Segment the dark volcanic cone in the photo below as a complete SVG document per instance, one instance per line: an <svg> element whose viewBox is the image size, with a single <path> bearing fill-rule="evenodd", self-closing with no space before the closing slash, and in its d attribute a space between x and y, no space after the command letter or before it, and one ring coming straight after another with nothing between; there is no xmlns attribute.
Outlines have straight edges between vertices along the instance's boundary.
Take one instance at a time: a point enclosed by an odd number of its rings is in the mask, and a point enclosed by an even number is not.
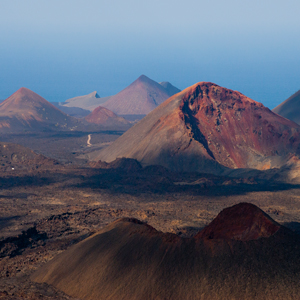
<svg viewBox="0 0 300 300"><path fill-rule="evenodd" d="M300 90L294 94L287 99L272 110L273 112L278 114L284 117L297 123L298 124L300 124Z"/></svg>
<svg viewBox="0 0 300 300"><path fill-rule="evenodd" d="M98 233L73 246L55 258L33 274L32 279L38 282L48 282L69 295L83 299L129 299L133 300L168 299L172 300L193 299L211 300L224 299L236 300L245 299L297 299L300 291L300 245L299 236L280 226L255 206L244 203L224 210L204 231L213 228L213 232L222 232L220 226L229 226L222 230L231 234L219 234L219 238L209 239L199 233L195 238L182 238L173 234L159 232L150 226L135 219L121 219L108 226ZM243 216L250 227L244 229L237 234L236 227L244 227ZM247 232L246 236L239 233ZM232 237L241 240L230 239Z"/></svg>
<svg viewBox="0 0 300 300"><path fill-rule="evenodd" d="M75 129L80 122L76 119L67 115L40 96L29 89L23 87L16 92L0 104L0 129L10 131L30 130L59 129Z"/></svg>
<svg viewBox="0 0 300 300"><path fill-rule="evenodd" d="M300 126L272 112L261 104L236 91L230 90L209 82L200 82L171 97L153 111L119 138L111 145L94 155L94 159L110 162L119 157L125 157L137 159L144 165L162 165L172 170L179 171L196 171L217 172L223 170L219 164L231 168L248 168L267 169L273 167L276 160L276 167L280 166L281 158L292 152L299 153L300 131Z"/></svg>
<svg viewBox="0 0 300 300"><path fill-rule="evenodd" d="M129 122L122 117L117 116L117 115L110 110L104 107L100 106L95 109L89 115L85 117L85 120L90 123L99 124L105 126L129 126Z"/></svg>
<svg viewBox="0 0 300 300"><path fill-rule="evenodd" d="M171 92L171 88L168 84L166 88L162 85L154 81L143 75L135 81L126 88L117 94L110 97L108 101L101 105L105 107L120 115L144 115L150 112L163 102L170 97Z"/></svg>

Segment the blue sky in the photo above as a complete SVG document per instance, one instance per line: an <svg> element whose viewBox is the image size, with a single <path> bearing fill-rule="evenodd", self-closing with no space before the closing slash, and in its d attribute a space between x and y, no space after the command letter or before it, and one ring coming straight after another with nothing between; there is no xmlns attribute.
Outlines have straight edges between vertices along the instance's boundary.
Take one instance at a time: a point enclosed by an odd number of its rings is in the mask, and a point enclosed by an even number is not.
<svg viewBox="0 0 300 300"><path fill-rule="evenodd" d="M222 86L237 90L271 108L275 106L300 89L300 41L299 36L300 22L298 16L300 9L300 2L292 0L256 1L231 0L193 1L162 0L142 1L131 0L125 1L115 0L105 1L51 0L0 0L0 99L5 99L23 85L31 89L50 101L63 101L68 98L89 93L97 89L100 96L107 96L119 92L143 73L155 81L169 81L179 88L183 89L199 81L212 81Z"/></svg>

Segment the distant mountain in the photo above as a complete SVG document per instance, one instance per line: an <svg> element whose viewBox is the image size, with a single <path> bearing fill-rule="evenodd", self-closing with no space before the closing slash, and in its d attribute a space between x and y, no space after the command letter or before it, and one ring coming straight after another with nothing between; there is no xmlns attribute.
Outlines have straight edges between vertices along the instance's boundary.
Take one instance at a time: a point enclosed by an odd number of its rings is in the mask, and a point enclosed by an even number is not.
<svg viewBox="0 0 300 300"><path fill-rule="evenodd" d="M146 115L171 96L175 89L178 90L169 83L164 83L160 84L150 79L144 75L142 75L130 85L116 95L112 96L104 103L101 105L107 108L119 115Z"/></svg>
<svg viewBox="0 0 300 300"><path fill-rule="evenodd" d="M85 118L86 121L90 123L96 124L100 124L106 126L112 126L116 125L123 126L128 126L129 128L129 121L128 121L123 118L118 116L114 113L108 109L101 106L100 106L95 109L87 116Z"/></svg>
<svg viewBox="0 0 300 300"><path fill-rule="evenodd" d="M297 299L300 292L300 237L288 229L280 225L256 206L248 203L241 203L225 209L205 228L192 238L183 238L174 234L160 232L149 225L133 218L126 218L118 220L86 239L72 246L38 269L32 276L33 280L40 283L45 282L52 285L73 297L87 300L96 299L132 299L137 300L170 299L174 300L193 299L205 300L228 299L236 300L243 299L270 300Z"/></svg>
<svg viewBox="0 0 300 300"><path fill-rule="evenodd" d="M87 95L71 98L67 100L63 103L60 105L67 107L76 107L91 111L103 103L107 101L110 97L106 97L100 98L96 91L93 92Z"/></svg>
<svg viewBox="0 0 300 300"><path fill-rule="evenodd" d="M299 153L300 135L300 126L272 112L261 104L236 91L224 88L209 82L200 82L173 96L163 103L120 137L107 148L90 154L94 161L100 160L108 162L112 161L119 157L133 158L145 165L161 165L175 171L196 171L218 173L225 171L225 167L234 168L247 168L268 169L274 167L280 167L284 158L291 153Z"/></svg>
<svg viewBox="0 0 300 300"><path fill-rule="evenodd" d="M83 109L78 107L70 107L62 105L61 104L60 102L51 102L54 106L66 114L70 116L78 118L82 118L90 114L90 110Z"/></svg>
<svg viewBox="0 0 300 300"><path fill-rule="evenodd" d="M294 94L287 99L272 110L273 112L278 114L288 119L297 123L298 124L300 124L300 90Z"/></svg>
<svg viewBox="0 0 300 300"><path fill-rule="evenodd" d="M133 123L136 123L146 116L147 115L139 115L141 114L137 115L135 114L131 115L132 114L128 115L118 115L129 121Z"/></svg>
<svg viewBox="0 0 300 300"><path fill-rule="evenodd" d="M0 130L13 131L34 130L60 129L65 130L76 129L80 122L75 118L68 116L42 97L25 87L21 88L0 104Z"/></svg>
<svg viewBox="0 0 300 300"><path fill-rule="evenodd" d="M159 82L160 85L164 87L165 90L169 96L173 96L175 94L180 92L181 90L172 85L170 82Z"/></svg>

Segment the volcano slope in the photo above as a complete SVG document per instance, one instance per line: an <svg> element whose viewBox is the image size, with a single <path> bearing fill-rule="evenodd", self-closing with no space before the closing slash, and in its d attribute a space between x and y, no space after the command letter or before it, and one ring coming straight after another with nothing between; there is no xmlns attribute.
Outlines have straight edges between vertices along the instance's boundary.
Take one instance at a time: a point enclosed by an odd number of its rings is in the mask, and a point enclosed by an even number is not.
<svg viewBox="0 0 300 300"><path fill-rule="evenodd" d="M273 112L278 114L284 117L297 123L298 124L300 124L300 90L294 94L287 99L272 110Z"/></svg>
<svg viewBox="0 0 300 300"><path fill-rule="evenodd" d="M100 106L99 106L93 110L89 115L85 117L85 120L90 123L96 124L100 124L104 126L117 126L121 127L128 128L130 127L129 122L122 117L118 116L110 110L104 107Z"/></svg>
<svg viewBox="0 0 300 300"><path fill-rule="evenodd" d="M163 82L159 82L160 85L164 87L166 91L169 96L173 96L175 94L179 93L181 90L171 84L170 82L165 81Z"/></svg>
<svg viewBox="0 0 300 300"><path fill-rule="evenodd" d="M175 171L223 172L225 168L249 168L266 169L280 166L282 158L291 153L299 153L300 126L274 113L260 103L253 100L236 91L224 88L209 82L200 82L171 97L144 118L108 147L90 156L92 160L112 161L118 157L125 157L137 159L144 165L158 164Z"/></svg>
<svg viewBox="0 0 300 300"><path fill-rule="evenodd" d="M144 115L150 112L167 99L177 90L172 89L170 84L166 83L160 84L152 80L144 75L141 75L140 77L127 87L117 94L109 98L106 102L100 105L112 110L115 113L119 115Z"/></svg>
<svg viewBox="0 0 300 300"><path fill-rule="evenodd" d="M168 299L176 300L189 299L296 299L300 291L300 268L300 241L299 236L281 226L253 204L241 203L224 210L204 229L192 238L182 238L176 235L157 231L152 227L135 219L126 218L116 221L91 237L73 246L55 258L33 274L32 279L38 282L46 282L74 297L85 299Z"/></svg>
<svg viewBox="0 0 300 300"><path fill-rule="evenodd" d="M83 108L81 109L92 111L97 107L108 100L110 98L108 97L100 97L96 91L93 92L87 95L74 97L67 100L63 103L62 102L61 106L72 108L70 107Z"/></svg>
<svg viewBox="0 0 300 300"><path fill-rule="evenodd" d="M71 117L60 111L60 110L43 98L29 89L22 87L12 95L0 104L0 130L6 132L22 131L27 130L34 131L54 129L55 130L61 129L65 130L74 129L82 123L75 118Z"/></svg>

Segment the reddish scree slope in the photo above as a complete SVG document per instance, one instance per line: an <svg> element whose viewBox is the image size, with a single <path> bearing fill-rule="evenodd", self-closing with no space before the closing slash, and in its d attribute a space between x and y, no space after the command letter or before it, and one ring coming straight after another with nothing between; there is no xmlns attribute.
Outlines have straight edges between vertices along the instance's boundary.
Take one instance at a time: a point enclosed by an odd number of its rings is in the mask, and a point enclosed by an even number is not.
<svg viewBox="0 0 300 300"><path fill-rule="evenodd" d="M286 155L291 152L298 153L300 127L295 123L275 114L261 104L236 91L224 88L209 82L200 82L171 97L148 115L107 148L99 152L95 160L113 161L116 157L126 157L136 159L145 165L154 164L160 164L173 170L194 171L202 171L213 170L212 162L218 163L230 168L238 168L251 167L265 170L273 165L269 160ZM203 165L206 160L206 170Z"/></svg>
<svg viewBox="0 0 300 300"><path fill-rule="evenodd" d="M75 118L69 117L43 98L29 89L22 87L12 95L0 104L0 128L19 129L28 128L37 129L41 129L41 127L45 127L52 126L58 128L62 127L67 128L70 126L75 126L77 122Z"/></svg>
<svg viewBox="0 0 300 300"><path fill-rule="evenodd" d="M46 282L74 297L82 299L126 299L137 300L170 299L174 300L191 299L211 300L224 299L238 300L243 299L271 300L288 299L296 299L295 295L300 292L299 280L300 274L298 266L300 262L299 236L280 226L256 207L250 204L244 203L224 210L204 231L211 227L228 226L222 229L235 233L239 220L221 220L220 215L225 218L246 218L248 227L243 230L246 234L232 235L239 240L232 239L227 234L224 240L221 236L213 239L202 238L201 231L195 238L182 238L173 234L160 232L148 225L135 219L121 219L111 224L99 232L66 250L33 274L32 279L38 282ZM257 227L266 229L257 234ZM249 222L249 212L252 218Z"/></svg>
<svg viewBox="0 0 300 300"><path fill-rule="evenodd" d="M101 105L105 107L120 115L139 114L147 114L150 112L163 102L170 97L167 90L163 86L156 82L150 79L144 75L142 75L136 80L126 88L117 94L113 96L106 102Z"/></svg>
<svg viewBox="0 0 300 300"><path fill-rule="evenodd" d="M85 120L90 123L105 125L128 125L129 123L128 121L123 118L118 116L110 110L101 106L100 106L95 109L89 115L85 117Z"/></svg>

